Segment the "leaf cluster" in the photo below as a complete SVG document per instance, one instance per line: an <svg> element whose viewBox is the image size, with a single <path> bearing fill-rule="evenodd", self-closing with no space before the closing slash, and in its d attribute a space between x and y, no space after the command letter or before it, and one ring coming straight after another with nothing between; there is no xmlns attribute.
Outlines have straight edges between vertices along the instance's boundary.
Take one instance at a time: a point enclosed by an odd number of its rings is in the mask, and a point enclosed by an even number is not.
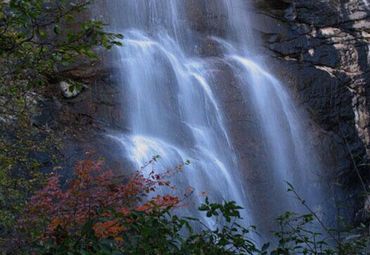
<svg viewBox="0 0 370 255"><path fill-rule="evenodd" d="M167 172L160 174L151 173L147 178L138 172L128 182L122 183L121 178L109 171L103 170L101 162L86 160L76 164L75 177L67 183L63 184L58 176L50 177L46 186L35 194L28 203L27 210L24 218L18 223L17 228L19 232L18 239L12 241L17 254L26 254L31 251L40 254L175 254L183 255L208 254L253 254L259 252L254 243L247 236L252 229L247 229L240 225L240 207L234 202L210 203L208 199L198 209L203 212L210 218L218 218L223 224L214 229L195 218L181 217L173 213L173 209L183 207L178 197L170 195L164 195L160 196L155 194L157 187L167 186L171 190L169 182L163 179L168 176ZM198 226L194 231L194 226Z"/></svg>
<svg viewBox="0 0 370 255"><path fill-rule="evenodd" d="M99 20L86 18L86 10L92 1L88 0L10 0L9 2L5 1L1 1L0 6L0 45L1 77L0 89L4 89L13 86L21 86L20 81L26 81L26 84L22 84L25 90L29 90L36 86L46 84L49 79L58 74L59 69L75 63L79 61L84 57L91 59L96 59L97 55L94 50L100 46L109 49L114 45L121 45L121 35L104 31L105 24Z"/></svg>

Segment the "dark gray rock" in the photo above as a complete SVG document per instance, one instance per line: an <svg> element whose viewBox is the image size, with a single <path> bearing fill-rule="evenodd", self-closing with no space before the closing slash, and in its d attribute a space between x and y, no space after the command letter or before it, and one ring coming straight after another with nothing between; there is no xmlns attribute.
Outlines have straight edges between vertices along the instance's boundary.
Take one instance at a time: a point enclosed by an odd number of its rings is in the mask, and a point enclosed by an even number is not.
<svg viewBox="0 0 370 255"><path fill-rule="evenodd" d="M327 168L338 176L354 194L358 195L364 190L357 175L361 174L368 186L370 182L369 166L370 150L370 51L370 10L362 0L350 0L346 1L332 0L327 1L317 0L303 0L279 1L257 0L256 6L261 14L256 18L262 21L257 28L263 39L266 52L271 58L271 68L291 89L297 100L310 114L320 141L317 147L322 149L321 154L326 156L322 160Z"/></svg>

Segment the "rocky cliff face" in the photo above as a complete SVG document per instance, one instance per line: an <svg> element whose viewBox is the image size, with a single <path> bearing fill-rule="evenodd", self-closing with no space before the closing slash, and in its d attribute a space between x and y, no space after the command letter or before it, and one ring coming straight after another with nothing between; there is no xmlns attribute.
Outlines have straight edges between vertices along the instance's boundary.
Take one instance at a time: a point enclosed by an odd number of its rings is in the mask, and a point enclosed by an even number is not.
<svg viewBox="0 0 370 255"><path fill-rule="evenodd" d="M106 166L112 169L122 170L124 168L119 148L106 134L112 130L123 129L121 121L123 117L121 109L121 94L112 77L112 70L106 68L100 63L82 63L82 64L63 71L63 76L68 77L72 80L85 84L84 88L77 95L65 92L60 86L59 82L49 85L40 98L37 109L34 113L32 119L33 125L38 129L50 129L56 142L58 142L58 150L50 153L58 155L57 167L62 169L61 173L67 177L72 174L75 163L80 160L88 158L102 158L106 159ZM49 169L45 169L47 172L52 170L55 164Z"/></svg>
<svg viewBox="0 0 370 255"><path fill-rule="evenodd" d="M315 132L311 140L306 142L319 151L320 159L333 183L339 181L351 191L350 196L362 194L370 178L369 167L370 145L370 9L360 0L311 0L255 0L255 9L252 13L256 16L255 28L262 39L262 51L267 58L272 70L290 89L299 107L308 113L311 121L305 124ZM52 125L59 130L64 140L64 151L68 169L75 160L83 158L85 151L98 150L114 168L124 168L118 146L103 133L124 129L125 117L123 106L124 98L114 77L114 70L89 66L76 68L70 72L71 77L90 85L78 97L66 99L59 92L52 94L50 98L41 104L44 114L40 115L39 121ZM264 149L261 140L260 127L256 126L254 112L249 110L254 107L241 96L241 89L226 66L220 62L215 72L219 82L214 85L215 93L223 107L245 177L246 187L255 187L250 191L252 201L255 196L258 201L254 201L260 215L267 216L272 213L271 208L279 200L269 196L273 191L265 192L273 188L269 179L272 174L267 172L268 164L264 158ZM224 17L216 17L206 8L197 8L197 1L189 1L189 14L193 17L195 30L201 33L216 30L222 33L222 26L214 26ZM200 54L208 56L218 56L217 47L208 41L200 47ZM362 200L354 210L358 211L363 204ZM212 23L207 19L212 16Z"/></svg>
<svg viewBox="0 0 370 255"><path fill-rule="evenodd" d="M276 0L272 1L264 0L255 0L258 23L256 29L261 35L263 41L264 51L268 56L276 75L289 86L293 92L297 102L310 113L310 117L314 121L313 126L320 141L318 148L322 148L323 161L330 170L335 172L350 190L361 192L367 189L366 184L370 179L369 169L370 147L370 7L363 0Z"/></svg>

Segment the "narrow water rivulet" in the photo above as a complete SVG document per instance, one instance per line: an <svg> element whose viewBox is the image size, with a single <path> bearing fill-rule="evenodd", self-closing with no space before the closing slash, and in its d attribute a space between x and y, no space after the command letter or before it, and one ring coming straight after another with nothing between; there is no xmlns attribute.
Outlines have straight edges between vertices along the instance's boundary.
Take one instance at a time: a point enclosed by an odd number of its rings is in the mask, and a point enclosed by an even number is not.
<svg viewBox="0 0 370 255"><path fill-rule="evenodd" d="M251 103L254 109L243 109L254 112L255 120L261 134L265 156L268 160L266 172L254 173L261 175L270 175L269 189L264 190L278 208L271 208L271 212L278 214L283 210L295 209L296 205L286 193L285 181L291 182L312 204L319 204L321 198L320 189L312 189L313 185L307 185L321 168L310 149L306 146L309 135L301 123L303 118L294 103L287 88L271 74L258 51L258 41L253 32L253 21L249 16L251 8L246 0L109 0L107 4L112 29L124 35L124 46L116 51L113 62L119 71L119 82L125 96L123 112L127 115L126 131L113 136L122 143L125 158L137 169L155 155L160 155L156 169L167 169L187 160L191 162L184 172L175 176L173 181L176 186L185 189L190 186L194 188L193 202L197 204L205 198L198 194L204 192L214 201L234 200L245 208L244 214L245 224L251 224L258 218L263 218L253 200L249 192L251 184L244 181L246 172L253 171L240 162L224 109L215 84L220 84L219 78L214 69L225 67L231 79L238 84L243 99ZM188 213L192 213L192 205L188 209ZM211 227L213 222L207 222Z"/></svg>

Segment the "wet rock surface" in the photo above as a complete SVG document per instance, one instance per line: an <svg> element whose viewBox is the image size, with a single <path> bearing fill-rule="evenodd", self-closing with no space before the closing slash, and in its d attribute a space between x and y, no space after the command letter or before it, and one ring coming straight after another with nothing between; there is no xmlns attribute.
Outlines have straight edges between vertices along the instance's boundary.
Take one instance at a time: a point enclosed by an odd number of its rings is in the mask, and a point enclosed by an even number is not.
<svg viewBox="0 0 370 255"><path fill-rule="evenodd" d="M281 0L274 1L258 0L255 3L258 22L256 28L262 38L265 53L269 58L270 67L274 72L292 91L298 104L309 112L310 117L313 121L312 125L318 138L316 147L320 148L321 160L329 171L331 171L352 191L351 195L363 192L363 183L369 182L370 132L370 10L364 1L358 0L337 1Z"/></svg>

